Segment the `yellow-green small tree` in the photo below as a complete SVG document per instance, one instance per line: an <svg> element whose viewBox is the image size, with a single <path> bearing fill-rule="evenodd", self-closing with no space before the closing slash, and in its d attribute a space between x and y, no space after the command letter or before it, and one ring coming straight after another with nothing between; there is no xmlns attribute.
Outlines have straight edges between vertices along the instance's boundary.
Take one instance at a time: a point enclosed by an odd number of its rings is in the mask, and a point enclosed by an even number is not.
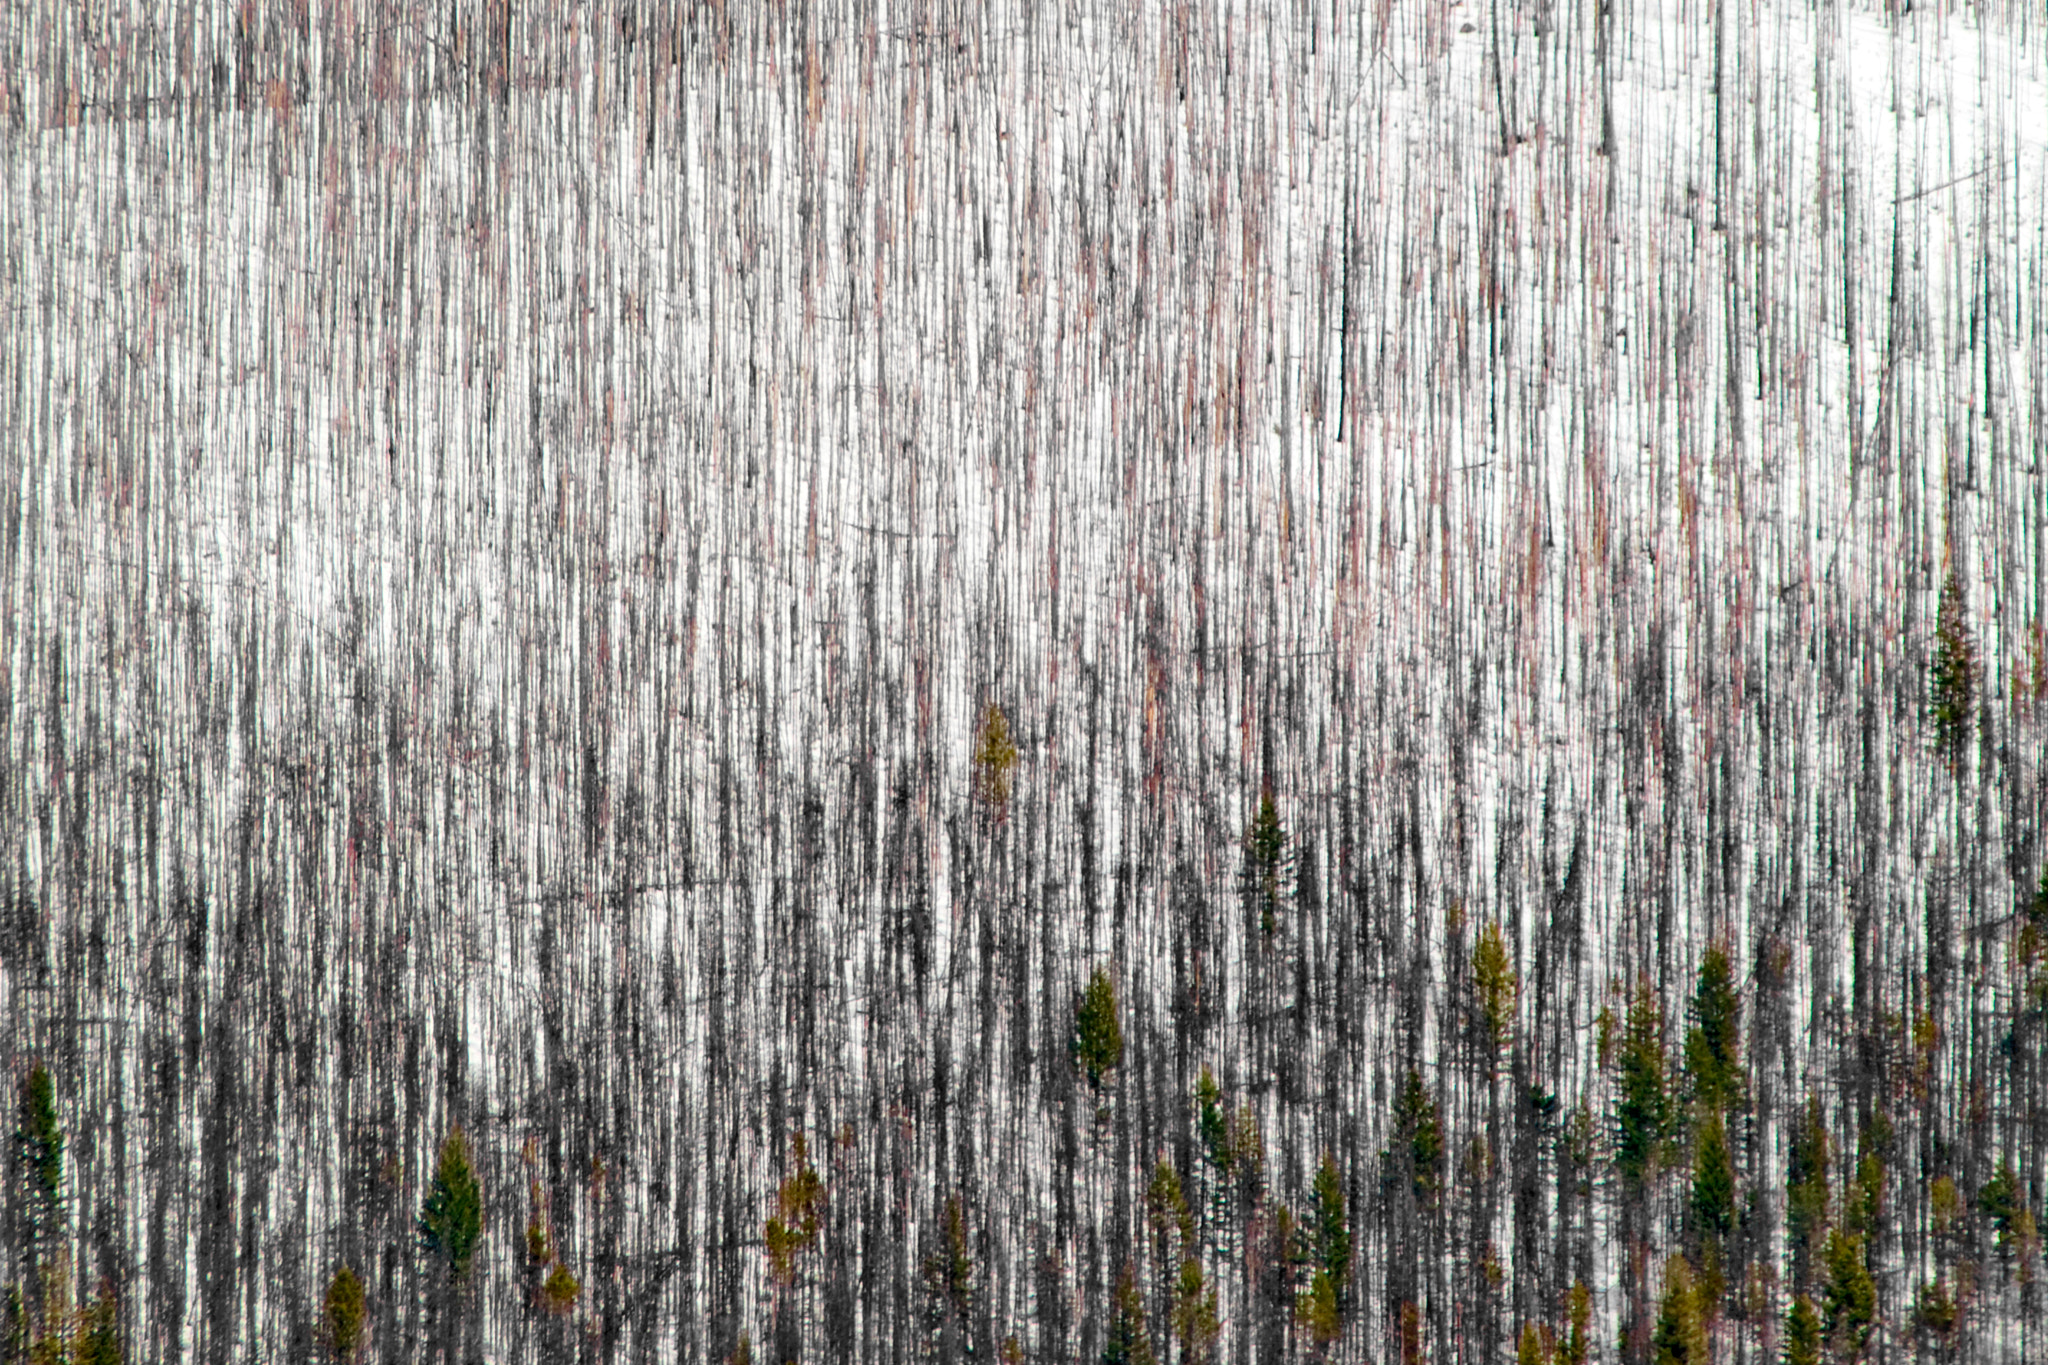
<svg viewBox="0 0 2048 1365"><path fill-rule="evenodd" d="M575 1276L558 1260L541 1286L542 1303L549 1312L558 1315L564 1315L571 1311L580 1295L581 1285Z"/></svg>
<svg viewBox="0 0 2048 1365"><path fill-rule="evenodd" d="M1707 1360L1707 1342L1689 1264L1682 1256L1672 1258L1667 1267L1666 1290L1652 1340L1654 1365L1690 1365Z"/></svg>
<svg viewBox="0 0 2048 1365"><path fill-rule="evenodd" d="M1133 1268L1127 1261L1122 1268L1114 1291L1109 1335L1102 1359L1104 1365L1156 1365L1146 1324L1145 1304Z"/></svg>
<svg viewBox="0 0 2048 1365"><path fill-rule="evenodd" d="M793 1282L798 1256L816 1244L820 1231L819 1214L823 1204L824 1190L822 1180L808 1159L807 1140L799 1134L794 1143L795 1170L780 1185L777 1195L777 1208L764 1225L764 1237L772 1274L777 1283L786 1286Z"/></svg>
<svg viewBox="0 0 2048 1365"><path fill-rule="evenodd" d="M1811 1300L1804 1294L1796 1296L1787 1317L1783 1358L1786 1365L1821 1365L1823 1344L1821 1319Z"/></svg>
<svg viewBox="0 0 2048 1365"><path fill-rule="evenodd" d="M82 1309L79 1316L74 1365L123 1365L125 1354L120 1328L118 1305L110 1289L103 1286L101 1294Z"/></svg>
<svg viewBox="0 0 2048 1365"><path fill-rule="evenodd" d="M1005 714L992 702L985 707L977 732L973 760L973 790L975 795L999 821L1006 818L1011 800L1014 771L1018 755Z"/></svg>
<svg viewBox="0 0 2048 1365"><path fill-rule="evenodd" d="M323 1303L323 1334L327 1348L335 1361L346 1361L353 1358L361 1342L366 1312L365 1292L361 1279L349 1265L343 1265L337 1269L328 1286Z"/></svg>
<svg viewBox="0 0 2048 1365"><path fill-rule="evenodd" d="M1617 1106L1616 1165L1629 1185L1639 1188L1654 1168L1671 1122L1662 1036L1662 1016L1655 992L1644 982L1632 1001L1620 1050L1620 1094Z"/></svg>
<svg viewBox="0 0 2048 1365"><path fill-rule="evenodd" d="M1839 1360L1852 1363L1861 1359L1874 1329L1876 1310L1876 1287L1865 1260L1863 1239L1838 1230L1830 1234L1826 1252L1828 1276L1822 1304L1827 1336Z"/></svg>
<svg viewBox="0 0 2048 1365"><path fill-rule="evenodd" d="M1474 996L1478 1011L1482 1040L1486 1047L1490 1069L1498 1063L1499 1055L1511 1040L1518 987L1518 976L1498 923L1488 923L1481 932L1472 954Z"/></svg>

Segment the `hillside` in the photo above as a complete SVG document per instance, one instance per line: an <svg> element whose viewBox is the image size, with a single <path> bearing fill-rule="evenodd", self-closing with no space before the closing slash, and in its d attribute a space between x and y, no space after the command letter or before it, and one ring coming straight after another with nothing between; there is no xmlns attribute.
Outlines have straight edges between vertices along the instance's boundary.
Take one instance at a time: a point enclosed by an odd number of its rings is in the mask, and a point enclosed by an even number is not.
<svg viewBox="0 0 2048 1365"><path fill-rule="evenodd" d="M1814 1331L1829 1359L2044 1360L2039 1227L2048 1203L2048 25L2032 4L1467 3L490 5L477 14L292 5L195 14L31 3L0 26L0 424L9 454L0 488L0 1002L17 1139L0 1200L0 1359L63 1339L80 1359L235 1361L331 1357L356 1278L362 1359L461 1361L1526 1361L1775 1360Z"/></svg>

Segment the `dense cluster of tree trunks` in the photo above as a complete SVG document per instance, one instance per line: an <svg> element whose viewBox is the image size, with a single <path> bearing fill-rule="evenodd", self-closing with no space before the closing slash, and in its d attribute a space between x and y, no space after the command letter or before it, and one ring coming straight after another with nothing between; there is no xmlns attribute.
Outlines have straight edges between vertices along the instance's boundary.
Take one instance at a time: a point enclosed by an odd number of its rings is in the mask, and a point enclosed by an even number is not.
<svg viewBox="0 0 2048 1365"><path fill-rule="evenodd" d="M2040 903L2048 747L2048 31L2033 4L1029 3L133 7L34 0L0 23L0 1002L10 1079L0 1355L59 1341L142 1360L305 1359L342 1345L388 1360L1587 1360L1841 1358L2043 1359L2038 1223L2048 1188L2048 904Z"/></svg>

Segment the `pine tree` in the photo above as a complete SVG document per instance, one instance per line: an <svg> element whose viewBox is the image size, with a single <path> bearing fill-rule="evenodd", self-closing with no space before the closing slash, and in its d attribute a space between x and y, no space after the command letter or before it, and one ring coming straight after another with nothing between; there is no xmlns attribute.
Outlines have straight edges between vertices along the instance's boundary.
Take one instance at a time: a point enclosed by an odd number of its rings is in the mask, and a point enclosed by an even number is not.
<svg viewBox="0 0 2048 1365"><path fill-rule="evenodd" d="M1591 1293L1583 1281L1575 1281L1568 1296L1568 1329L1560 1359L1560 1365L1587 1365L1590 1353Z"/></svg>
<svg viewBox="0 0 2048 1365"><path fill-rule="evenodd" d="M99 1297L85 1306L79 1316L75 1361L75 1365L122 1365L125 1357L118 1307L110 1289L104 1288Z"/></svg>
<svg viewBox="0 0 2048 1365"><path fill-rule="evenodd" d="M1110 1331L1102 1358L1103 1365L1154 1365L1154 1357L1148 1337L1143 1299L1132 1267L1127 1261L1122 1268L1114 1291Z"/></svg>
<svg viewBox="0 0 2048 1365"><path fill-rule="evenodd" d="M815 1244L820 1234L819 1211L823 1202L823 1184L813 1165L809 1162L806 1139L799 1134L794 1143L794 1171L778 1188L776 1213L764 1225L764 1237L773 1276L777 1283L787 1285L793 1280L797 1256Z"/></svg>
<svg viewBox="0 0 2048 1365"><path fill-rule="evenodd" d="M1821 1365L1823 1343L1821 1319L1810 1299L1802 1293L1795 1298L1787 1317L1783 1358L1786 1365Z"/></svg>
<svg viewBox="0 0 2048 1365"><path fill-rule="evenodd" d="M1199 1077L1196 1090L1198 1131L1202 1139L1205 1155L1219 1175L1227 1179L1231 1173L1234 1157L1229 1131L1229 1118L1222 1094L1210 1069L1204 1065Z"/></svg>
<svg viewBox="0 0 2048 1365"><path fill-rule="evenodd" d="M16 1140L25 1179L23 1206L26 1258L32 1274L45 1263L51 1247L61 1240L67 1220L64 1186L64 1137L57 1117L53 1081L46 1067L35 1065L21 1086L20 1117Z"/></svg>
<svg viewBox="0 0 2048 1365"><path fill-rule="evenodd" d="M1074 1056L1086 1073L1091 1086L1099 1090L1105 1074L1121 1064L1123 1052L1123 1040L1113 983L1105 969L1097 968L1093 973L1088 986L1077 1006L1074 1041Z"/></svg>
<svg viewBox="0 0 2048 1365"><path fill-rule="evenodd" d="M2001 1159L1992 1177L1980 1188L1976 1202L1993 1229L1997 1249L2002 1256L2010 1256L2013 1246L2013 1231L2024 1208L2022 1189L2009 1161Z"/></svg>
<svg viewBox="0 0 2048 1365"><path fill-rule="evenodd" d="M1620 1051L1620 1096L1617 1108L1617 1166L1626 1181L1639 1186L1650 1173L1670 1123L1662 1036L1662 1018L1655 995L1646 984L1639 989L1631 1005Z"/></svg>
<svg viewBox="0 0 2048 1365"><path fill-rule="evenodd" d="M1720 946L1710 946L1704 953L1693 1003L1694 1026L1687 1035L1685 1060L1695 1106L1702 1111L1723 1111L1740 1103L1744 1083L1740 1059L1740 1001L1729 956Z"/></svg>
<svg viewBox="0 0 2048 1365"><path fill-rule="evenodd" d="M958 1195L948 1196L942 1223L941 1244L924 1260L923 1273L942 1317L950 1315L957 1321L965 1319L971 1311L974 1291L974 1269L964 1203Z"/></svg>
<svg viewBox="0 0 2048 1365"><path fill-rule="evenodd" d="M323 1322L325 1342L335 1361L346 1361L354 1355L359 1344L366 1313L365 1295L362 1281L351 1267L343 1265L334 1273L324 1297Z"/></svg>
<svg viewBox="0 0 2048 1365"><path fill-rule="evenodd" d="M1707 1360L1706 1344L1701 1312L1696 1299L1690 1266L1683 1257L1673 1257L1667 1267L1666 1290L1652 1340L1654 1365L1689 1365Z"/></svg>
<svg viewBox="0 0 2048 1365"><path fill-rule="evenodd" d="M1472 954L1473 984L1482 1027L1482 1035L1491 1061L1495 1063L1512 1036L1518 979L1499 924L1489 923L1481 932Z"/></svg>
<svg viewBox="0 0 2048 1365"><path fill-rule="evenodd" d="M1929 716L1937 751L1944 755L1953 769L1960 770L1973 718L1978 669L1977 651L1967 619L1967 607L1960 578L1952 564L1940 592L1930 680Z"/></svg>
<svg viewBox="0 0 2048 1365"><path fill-rule="evenodd" d="M1694 1177L1691 1195L1691 1210L1701 1237L1719 1240L1732 1231L1735 1200L1735 1179L1723 1121L1718 1114L1712 1114L1700 1126L1695 1155Z"/></svg>
<svg viewBox="0 0 2048 1365"><path fill-rule="evenodd" d="M1011 797L1013 773L1018 755L1005 715L992 701L985 708L977 735L973 763L973 793L999 821L1007 817Z"/></svg>
<svg viewBox="0 0 2048 1365"><path fill-rule="evenodd" d="M1838 1231L1830 1235L1826 1253L1828 1276L1822 1304L1827 1337L1841 1360L1852 1363L1860 1358L1874 1326L1876 1307L1876 1286L1865 1262L1863 1238Z"/></svg>
<svg viewBox="0 0 2048 1365"><path fill-rule="evenodd" d="M1287 833L1279 818L1271 787L1267 785L1262 792L1259 808L1246 840L1247 857L1259 903L1261 929L1269 936L1276 931L1286 857Z"/></svg>
<svg viewBox="0 0 2048 1365"><path fill-rule="evenodd" d="M1182 1365L1205 1365L1220 1333L1217 1293L1206 1287L1200 1262L1192 1257L1182 1261L1175 1290L1172 1314L1173 1331L1180 1345Z"/></svg>
<svg viewBox="0 0 2048 1365"><path fill-rule="evenodd" d="M442 1145L430 1189L417 1221L421 1240L426 1249L446 1258L452 1280L460 1282L466 1279L483 1227L482 1192L472 1165L468 1143L460 1129L452 1130Z"/></svg>
<svg viewBox="0 0 2048 1365"><path fill-rule="evenodd" d="M549 1312L559 1315L568 1313L574 1306L581 1292L580 1282L563 1264L557 1261L541 1287L542 1302Z"/></svg>
<svg viewBox="0 0 2048 1365"><path fill-rule="evenodd" d="M1327 1272L1320 1269L1314 1272L1309 1289L1303 1293L1297 1305L1297 1320L1316 1346L1327 1347L1342 1335L1342 1322L1337 1281Z"/></svg>
<svg viewBox="0 0 2048 1365"><path fill-rule="evenodd" d="M1155 1241L1155 1250L1162 1263L1167 1261L1169 1236L1177 1232L1183 1249L1193 1241L1193 1221L1178 1173L1170 1162L1162 1159L1157 1164L1146 1194L1146 1211Z"/></svg>
<svg viewBox="0 0 2048 1365"><path fill-rule="evenodd" d="M1438 1186L1443 1150L1443 1137L1436 1104L1418 1072L1411 1069L1395 1107L1396 1128L1406 1143L1411 1182L1417 1199L1426 1203L1433 1199Z"/></svg>
<svg viewBox="0 0 2048 1365"><path fill-rule="evenodd" d="M1829 1140L1818 1098L1810 1100L1802 1122L1796 1127L1792 1137L1787 1186L1787 1237L1794 1258L1795 1286L1806 1288L1813 1250L1818 1246L1827 1225L1830 1192L1828 1172L1830 1163Z"/></svg>
<svg viewBox="0 0 2048 1365"><path fill-rule="evenodd" d="M1315 1255L1320 1268L1329 1278L1334 1289L1341 1293L1349 1278L1352 1243L1347 1217L1342 1177L1333 1156L1325 1152L1314 1183L1314 1225Z"/></svg>

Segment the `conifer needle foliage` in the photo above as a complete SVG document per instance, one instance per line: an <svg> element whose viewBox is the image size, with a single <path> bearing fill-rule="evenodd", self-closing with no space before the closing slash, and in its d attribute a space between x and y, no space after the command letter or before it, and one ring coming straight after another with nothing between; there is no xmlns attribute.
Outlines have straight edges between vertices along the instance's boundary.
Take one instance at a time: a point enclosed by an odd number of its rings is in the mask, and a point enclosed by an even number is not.
<svg viewBox="0 0 2048 1365"><path fill-rule="evenodd" d="M1953 767L1959 769L1974 715L1979 665L1975 642L1967 619L1967 607L1959 574L1951 567L1940 593L1930 679L1929 716L1937 749Z"/></svg>
<svg viewBox="0 0 2048 1365"><path fill-rule="evenodd" d="M361 1279L350 1266L344 1265L337 1269L330 1281L324 1298L323 1317L326 1344L336 1361L345 1361L353 1357L360 1342L366 1311L366 1297Z"/></svg>
<svg viewBox="0 0 2048 1365"><path fill-rule="evenodd" d="M451 1278L458 1283L466 1279L483 1229L482 1189L473 1168L468 1141L460 1129L452 1130L442 1144L429 1190L417 1221L423 1247L446 1260Z"/></svg>
<svg viewBox="0 0 2048 1365"><path fill-rule="evenodd" d="M1097 967L1077 1006L1073 1052L1093 1088L1099 1089L1106 1074L1121 1064L1124 1046L1114 986L1106 970Z"/></svg>
<svg viewBox="0 0 2048 1365"><path fill-rule="evenodd" d="M1005 713L992 701L985 708L977 731L973 762L973 786L976 797L999 819L1006 817L1011 799L1013 775L1018 756Z"/></svg>

